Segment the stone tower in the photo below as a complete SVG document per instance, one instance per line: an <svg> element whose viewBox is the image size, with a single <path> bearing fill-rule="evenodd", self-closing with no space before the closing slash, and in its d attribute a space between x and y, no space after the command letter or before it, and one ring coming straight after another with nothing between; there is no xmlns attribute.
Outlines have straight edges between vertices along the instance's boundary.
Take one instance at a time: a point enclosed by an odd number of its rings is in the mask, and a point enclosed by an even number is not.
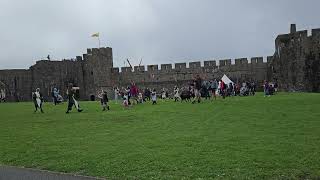
<svg viewBox="0 0 320 180"><path fill-rule="evenodd" d="M276 39L275 44L276 48L275 53L271 61L270 61L268 74L270 81L277 81L279 85L280 89L288 91L298 91L319 92L320 90L320 29L312 29L312 35L308 36L307 30L300 31L296 31L295 25L291 25L291 30L289 34L279 35Z"/></svg>
<svg viewBox="0 0 320 180"><path fill-rule="evenodd" d="M85 83L84 88L85 86L84 91L85 91L87 95L96 95L96 92L102 88L107 89L111 89L112 85L111 81L112 77L111 71L113 66L113 61L112 48L107 47L105 48L99 48L87 49L87 54L84 55L83 69L84 83Z"/></svg>

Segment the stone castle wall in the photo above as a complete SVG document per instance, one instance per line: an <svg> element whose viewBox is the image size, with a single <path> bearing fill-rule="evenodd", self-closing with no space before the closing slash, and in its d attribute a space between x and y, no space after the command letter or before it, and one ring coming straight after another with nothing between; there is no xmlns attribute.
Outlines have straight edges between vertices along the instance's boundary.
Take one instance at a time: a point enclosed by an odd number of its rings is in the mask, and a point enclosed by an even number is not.
<svg viewBox="0 0 320 180"><path fill-rule="evenodd" d="M210 61L204 61L203 66L202 66L200 61L196 62L190 62L188 68L186 63L166 64L156 65L158 64L137 67L139 66L132 67L122 67L120 72L120 68L112 68L113 80L113 86L121 87L126 86L133 81L141 87L146 87L159 89L164 87L168 87L171 89L176 85L188 85L185 83L190 81L198 74L205 79L211 79L215 78L219 79L225 74L235 82L251 81L255 81L258 83L262 83L267 77L267 62L263 62L263 57L255 57L251 59L251 63L249 63L247 58L243 58L235 59L234 64L232 63L231 59L223 60L219 60L219 65L217 65L217 61L212 60Z"/></svg>
<svg viewBox="0 0 320 180"><path fill-rule="evenodd" d="M3 89L6 89L7 99L11 101L27 101L31 100L31 94L36 88L40 88L46 100L51 101L51 89L56 86L64 97L69 83L80 88L80 97L83 99L88 99L89 94L96 94L96 91L101 87L106 86L110 86L111 67L113 66L112 57L112 48L94 48L92 49L87 49L87 53L82 56L77 56L75 60L69 60L55 61L43 60L37 61L35 65L26 70L0 70L0 84L5 84Z"/></svg>
<svg viewBox="0 0 320 180"><path fill-rule="evenodd" d="M142 90L146 87L158 89L159 90L163 88L172 89L176 85L181 87L187 85L195 76L199 74L205 79L221 78L225 74L236 82L241 82L246 80L255 81L261 83L267 76L267 63L263 61L263 57L257 57L251 58L251 63L249 63L247 58L235 59L235 64L231 63L231 59L224 60L220 60L218 66L216 60L204 61L203 67L200 62L190 62L187 68L187 63L165 64L158 65L136 66L132 69L128 67L117 68L113 67L112 56L112 48L104 48L98 49L95 48L87 50L87 54L83 54L83 56L77 56L75 60L67 60L57 61L41 60L27 70L4 70L0 71L0 81L5 82L11 85L7 92L18 92L18 97L14 97L12 93L10 95L12 100L17 99L22 101L31 100L31 94L38 86L47 100L50 100L52 87L57 87L64 97L69 82L74 85L80 87L80 97L87 101L91 95L96 95L100 89L107 89L111 94L113 87L127 87L133 80ZM13 86L13 82L16 77L17 86Z"/></svg>
<svg viewBox="0 0 320 180"><path fill-rule="evenodd" d="M246 58L240 58L233 61L230 59L221 60L217 61L213 60L204 61L203 65L199 62L182 63L140 66L118 68L113 66L113 61L112 48L97 48L87 49L87 53L77 57L73 60L52 61L44 60L37 61L36 64L25 70L0 70L0 88L6 90L8 100L13 101L26 101L31 100L31 92L38 88L40 88L46 99L51 101L51 89L55 87L59 88L62 95L64 96L69 82L80 88L80 98L87 101L91 95L96 95L98 90L105 89L112 94L112 87L124 87L129 85L133 80L142 89L146 87L158 89L159 90L163 88L172 89L176 85L180 86L185 86L192 80L195 75L200 75L205 79L221 78L225 74L235 82L254 81L258 84L258 89L265 79L279 83L280 89L289 91L294 90L320 92L320 29L316 29L312 30L312 35L308 36L307 31L295 31L295 26L291 26L291 33L277 36L275 43L275 54L266 58L265 62L262 57L254 57L249 60Z"/></svg>
<svg viewBox="0 0 320 180"><path fill-rule="evenodd" d="M0 85L0 89L4 89L6 92L7 100L10 101L18 101L24 99L30 99L31 97L31 86L32 82L31 79L31 74L30 70L18 69L14 69L16 70L0 70L0 81L1 81Z"/></svg>

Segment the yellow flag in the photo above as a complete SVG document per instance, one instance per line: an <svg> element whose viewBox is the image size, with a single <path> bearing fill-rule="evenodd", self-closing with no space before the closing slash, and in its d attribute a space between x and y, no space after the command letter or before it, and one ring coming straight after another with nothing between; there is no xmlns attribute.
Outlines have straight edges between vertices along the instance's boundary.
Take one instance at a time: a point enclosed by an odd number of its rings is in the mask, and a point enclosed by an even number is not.
<svg viewBox="0 0 320 180"><path fill-rule="evenodd" d="M99 33L95 33L90 36L92 37L99 37Z"/></svg>

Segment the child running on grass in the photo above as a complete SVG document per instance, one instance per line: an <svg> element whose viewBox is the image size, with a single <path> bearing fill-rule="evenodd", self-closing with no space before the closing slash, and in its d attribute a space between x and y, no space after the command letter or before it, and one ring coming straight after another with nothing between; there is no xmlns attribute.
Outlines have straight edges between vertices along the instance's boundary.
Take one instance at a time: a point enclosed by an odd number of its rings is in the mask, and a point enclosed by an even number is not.
<svg viewBox="0 0 320 180"><path fill-rule="evenodd" d="M124 108L128 108L129 106L128 94L129 93L125 92L123 98L123 106Z"/></svg>

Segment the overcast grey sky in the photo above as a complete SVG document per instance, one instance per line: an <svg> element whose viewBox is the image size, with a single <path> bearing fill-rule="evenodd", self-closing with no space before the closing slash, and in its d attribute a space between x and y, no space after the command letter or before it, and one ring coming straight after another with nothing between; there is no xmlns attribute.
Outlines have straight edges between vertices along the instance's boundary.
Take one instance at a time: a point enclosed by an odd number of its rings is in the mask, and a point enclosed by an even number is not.
<svg viewBox="0 0 320 180"><path fill-rule="evenodd" d="M114 58L114 66L122 66L125 59L129 57L134 65L139 64L139 59L143 56L143 65L215 59L261 56L273 55L274 49L274 40L278 34L288 33L290 23L296 23L298 30L316 28L320 28L320 0L314 0L188 0L56 0L52 1L40 0L0 0L0 69L21 68L28 68L38 60L50 54L52 58L60 60L64 58L73 58L86 52L86 48L98 46L97 40L89 36L96 32L100 32L102 46L109 46L113 48Z"/></svg>

